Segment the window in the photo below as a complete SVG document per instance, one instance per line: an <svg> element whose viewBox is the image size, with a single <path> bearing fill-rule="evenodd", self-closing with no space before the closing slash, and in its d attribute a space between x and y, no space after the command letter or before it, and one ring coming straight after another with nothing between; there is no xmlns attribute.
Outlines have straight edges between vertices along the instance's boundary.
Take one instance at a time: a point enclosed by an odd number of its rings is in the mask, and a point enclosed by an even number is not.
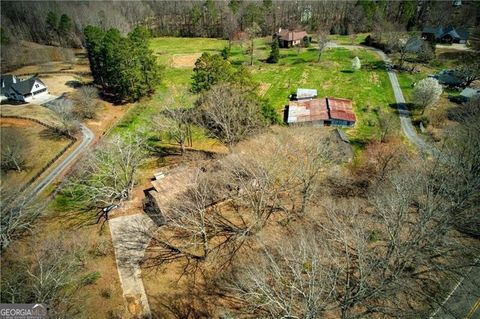
<svg viewBox="0 0 480 319"><path fill-rule="evenodd" d="M39 84L35 84L35 87L38 88L39 88Z"/></svg>

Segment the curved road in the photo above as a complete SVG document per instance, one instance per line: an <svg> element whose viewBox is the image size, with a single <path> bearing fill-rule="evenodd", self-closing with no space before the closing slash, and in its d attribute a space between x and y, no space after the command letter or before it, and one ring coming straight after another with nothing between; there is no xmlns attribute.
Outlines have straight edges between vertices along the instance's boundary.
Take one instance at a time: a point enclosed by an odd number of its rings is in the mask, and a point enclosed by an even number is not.
<svg viewBox="0 0 480 319"><path fill-rule="evenodd" d="M328 48L342 47L348 49L364 49L372 51L378 54L382 58L386 65L387 72L393 90L402 129L405 135L416 147L425 152L435 155L440 155L439 151L431 145L425 142L422 138L418 136L414 127L412 124L403 94L395 72L391 67L391 62L384 52L376 48L366 46L352 45L340 45L332 42L327 45Z"/></svg>
<svg viewBox="0 0 480 319"><path fill-rule="evenodd" d="M36 185L30 192L28 196L31 200L51 184L60 173L67 168L94 139L94 133L84 125L81 123L81 129L83 136L82 140L75 150L74 150L48 173L48 175L43 178Z"/></svg>

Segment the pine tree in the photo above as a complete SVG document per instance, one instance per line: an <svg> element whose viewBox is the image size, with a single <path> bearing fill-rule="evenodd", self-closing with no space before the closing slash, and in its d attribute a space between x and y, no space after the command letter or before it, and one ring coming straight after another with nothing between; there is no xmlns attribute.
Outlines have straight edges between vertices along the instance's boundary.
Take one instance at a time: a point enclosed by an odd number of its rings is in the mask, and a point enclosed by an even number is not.
<svg viewBox="0 0 480 319"><path fill-rule="evenodd" d="M269 56L267 60L268 63L277 63L279 60L280 55L279 46L279 41L277 36L273 36L272 41L271 47L271 51Z"/></svg>

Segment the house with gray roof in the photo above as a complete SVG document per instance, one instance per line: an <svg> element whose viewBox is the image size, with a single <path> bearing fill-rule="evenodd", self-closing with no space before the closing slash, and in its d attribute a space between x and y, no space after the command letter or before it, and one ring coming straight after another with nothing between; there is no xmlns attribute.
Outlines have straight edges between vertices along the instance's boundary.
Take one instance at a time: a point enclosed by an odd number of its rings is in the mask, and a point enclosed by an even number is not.
<svg viewBox="0 0 480 319"><path fill-rule="evenodd" d="M447 27L434 27L428 26L423 29L422 33L422 37L427 40L431 41L435 40L437 42L454 43L458 43L465 44L469 37L469 33L466 29L460 28L456 28L451 26Z"/></svg>
<svg viewBox="0 0 480 319"><path fill-rule="evenodd" d="M469 101L470 99L479 98L480 98L480 89L476 88L465 88L460 94L461 98L465 101Z"/></svg>
<svg viewBox="0 0 480 319"><path fill-rule="evenodd" d="M34 101L37 97L42 97L48 94L48 89L45 83L36 75L26 79L20 79L14 75L7 74L5 75L1 75L1 100L8 99L16 101L25 102L30 102Z"/></svg>

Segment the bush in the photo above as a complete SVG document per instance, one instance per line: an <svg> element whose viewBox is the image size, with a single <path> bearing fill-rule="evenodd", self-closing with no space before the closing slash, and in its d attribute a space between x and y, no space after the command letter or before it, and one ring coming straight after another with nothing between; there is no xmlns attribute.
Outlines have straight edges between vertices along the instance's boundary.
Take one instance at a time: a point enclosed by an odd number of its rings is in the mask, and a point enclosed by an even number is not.
<svg viewBox="0 0 480 319"><path fill-rule="evenodd" d="M101 278L101 274L97 271L89 273L87 275L83 276L81 280L80 281L81 285L84 286L95 284L98 279Z"/></svg>
<svg viewBox="0 0 480 319"><path fill-rule="evenodd" d="M103 288L102 290L101 288L100 296L106 299L110 299L112 294L112 290L109 288Z"/></svg>

